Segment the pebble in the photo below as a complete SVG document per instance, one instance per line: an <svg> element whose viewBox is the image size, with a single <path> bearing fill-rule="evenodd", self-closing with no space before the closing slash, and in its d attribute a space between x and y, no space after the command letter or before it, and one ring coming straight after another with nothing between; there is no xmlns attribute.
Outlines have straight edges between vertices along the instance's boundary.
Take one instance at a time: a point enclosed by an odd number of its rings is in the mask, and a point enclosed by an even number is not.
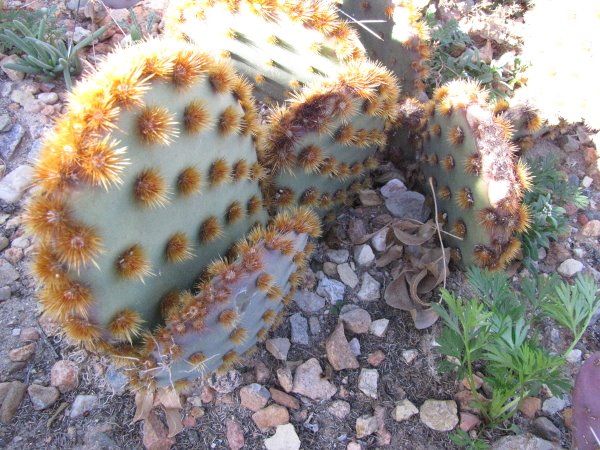
<svg viewBox="0 0 600 450"><path fill-rule="evenodd" d="M19 248L14 248L10 248L5 250L4 254L3 255L5 259L9 262L14 265L16 264L23 259L24 254L23 249Z"/></svg>
<svg viewBox="0 0 600 450"><path fill-rule="evenodd" d="M291 392L293 388L293 378L291 370L287 367L277 369L276 373L279 384L284 390L286 392Z"/></svg>
<svg viewBox="0 0 600 450"><path fill-rule="evenodd" d="M11 246L11 247L24 249L30 246L30 241L24 236L20 236L12 241Z"/></svg>
<svg viewBox="0 0 600 450"><path fill-rule="evenodd" d="M77 388L79 384L79 368L74 362L67 360L60 360L54 364L51 370L51 385L58 388L61 393L69 392Z"/></svg>
<svg viewBox="0 0 600 450"><path fill-rule="evenodd" d="M337 273L341 281L352 289L353 289L358 285L359 281L357 276L354 271L348 263L344 263L337 266Z"/></svg>
<svg viewBox="0 0 600 450"><path fill-rule="evenodd" d="M308 326L308 322L306 318L300 313L295 313L290 317L291 331L291 342L295 344L309 345Z"/></svg>
<svg viewBox="0 0 600 450"><path fill-rule="evenodd" d="M265 439L264 444L267 450L299 450L300 448L301 442L295 430L293 425L288 423L288 424L277 426L275 434L269 438Z"/></svg>
<svg viewBox="0 0 600 450"><path fill-rule="evenodd" d="M225 422L226 428L226 436L228 445L230 450L240 450L244 447L245 443L244 434L242 429L238 422L228 417Z"/></svg>
<svg viewBox="0 0 600 450"><path fill-rule="evenodd" d="M558 273L566 277L571 277L583 270L584 266L581 262L571 258L569 258L560 264L557 269Z"/></svg>
<svg viewBox="0 0 600 450"><path fill-rule="evenodd" d="M284 406L273 404L257 411L252 415L252 419L261 432L265 432L270 428L289 423L289 412Z"/></svg>
<svg viewBox="0 0 600 450"><path fill-rule="evenodd" d="M220 394L228 394L232 392L236 389L241 385L242 379L240 372L236 370L229 370L226 374L219 376L215 374L208 378L208 383L210 387Z"/></svg>
<svg viewBox="0 0 600 450"><path fill-rule="evenodd" d="M457 413L457 403L453 400L430 400L425 401L421 406L420 411L420 421L432 429L438 431L450 431L455 428L459 421Z"/></svg>
<svg viewBox="0 0 600 450"><path fill-rule="evenodd" d="M378 350L368 355L367 362L371 365L375 367L378 367L385 359L385 355L382 350Z"/></svg>
<svg viewBox="0 0 600 450"><path fill-rule="evenodd" d="M21 142L25 134L25 128L19 124L16 123L7 130L0 135L0 154L5 161L10 160L16 150Z"/></svg>
<svg viewBox="0 0 600 450"><path fill-rule="evenodd" d="M372 190L363 190L359 192L359 198L363 206L376 206L382 203L381 199L376 191Z"/></svg>
<svg viewBox="0 0 600 450"><path fill-rule="evenodd" d="M256 382L265 384L270 378L271 374L269 367L262 361L258 360L253 362L254 366L254 373L256 380Z"/></svg>
<svg viewBox="0 0 600 450"><path fill-rule="evenodd" d="M352 243L356 243L362 240L365 234L367 234L366 227L364 220L357 218L352 218L349 223L347 233Z"/></svg>
<svg viewBox="0 0 600 450"><path fill-rule="evenodd" d="M265 407L267 403L271 396L268 390L263 386L257 383L252 383L252 384L245 386L241 388L239 393L240 397L240 403L242 406L255 412Z"/></svg>
<svg viewBox="0 0 600 450"><path fill-rule="evenodd" d="M336 400L329 405L328 412L338 419L342 420L350 414L351 408L349 403L343 400Z"/></svg>
<svg viewBox="0 0 600 450"><path fill-rule="evenodd" d="M33 176L33 168L28 165L21 165L6 175L0 182L0 199L8 203L15 203L20 200L25 191L31 183Z"/></svg>
<svg viewBox="0 0 600 450"><path fill-rule="evenodd" d="M396 402L396 407L391 411L391 416L395 421L399 422L404 421L415 415L419 413L418 409L409 399L406 399Z"/></svg>
<svg viewBox="0 0 600 450"><path fill-rule="evenodd" d="M8 238L7 238L4 236L0 236L0 251L5 249L8 246L9 242Z"/></svg>
<svg viewBox="0 0 600 450"><path fill-rule="evenodd" d="M313 336L320 334L321 330L321 325L318 317L312 315L309 319L309 325L310 331Z"/></svg>
<svg viewBox="0 0 600 450"><path fill-rule="evenodd" d="M71 409L70 413L70 417L73 418L79 417L97 407L98 403L98 396L94 395L80 395L82 394L76 396Z"/></svg>
<svg viewBox="0 0 600 450"><path fill-rule="evenodd" d="M10 130L12 126L12 122L9 115L5 113L1 113L3 114L0 114L0 133L4 133Z"/></svg>
<svg viewBox="0 0 600 450"><path fill-rule="evenodd" d="M561 446L537 437L527 433L528 434L505 436L493 444L490 448L490 450L514 450L518 449L529 450L562 450Z"/></svg>
<svg viewBox="0 0 600 450"><path fill-rule="evenodd" d="M582 181L581 183L583 187L587 189L588 188L592 186L593 180L591 177L587 176L585 176Z"/></svg>
<svg viewBox="0 0 600 450"><path fill-rule="evenodd" d="M322 297L314 293L309 291L305 291L301 290L296 293L294 300L296 304L303 312L312 313L317 312L324 308L325 304L325 299Z"/></svg>
<svg viewBox="0 0 600 450"><path fill-rule="evenodd" d="M407 191L405 184L400 180L396 179L392 179L385 184L380 190L381 193L384 197L389 198Z"/></svg>
<svg viewBox="0 0 600 450"><path fill-rule="evenodd" d="M460 412L460 422L459 426L462 431L468 432L472 430L479 425L481 421L477 415L467 412Z"/></svg>
<svg viewBox="0 0 600 450"><path fill-rule="evenodd" d="M0 407L0 421L6 424L10 422L16 413L19 406L24 396L26 389L26 385L19 381L11 381L13 382L0 383L0 399L2 403Z"/></svg>
<svg viewBox="0 0 600 450"><path fill-rule="evenodd" d="M366 395L372 398L377 399L378 375L378 371L375 369L370 369L362 368L359 375L358 384L358 388Z"/></svg>
<svg viewBox="0 0 600 450"><path fill-rule="evenodd" d="M582 358L582 351L578 349L573 349L566 355L566 359L569 363L574 364L578 364L581 362Z"/></svg>
<svg viewBox="0 0 600 450"><path fill-rule="evenodd" d="M581 248L574 248L573 251L573 255L577 258L582 260L585 255L585 250L584 250Z"/></svg>
<svg viewBox="0 0 600 450"><path fill-rule="evenodd" d="M546 414L550 415L555 414L561 411L567 407L570 403L567 398L551 397L543 401L542 409Z"/></svg>
<svg viewBox="0 0 600 450"><path fill-rule="evenodd" d="M360 300L365 301L372 301L380 299L380 283L376 280L367 272L363 274L361 287L357 295Z"/></svg>
<svg viewBox="0 0 600 450"><path fill-rule="evenodd" d="M36 384L33 384L28 387L27 392L35 410L42 410L47 408L51 406L59 399L60 393L57 388L51 386L47 387Z"/></svg>
<svg viewBox="0 0 600 450"><path fill-rule="evenodd" d="M346 450L364 450L362 445L359 443L354 441L347 444Z"/></svg>
<svg viewBox="0 0 600 450"><path fill-rule="evenodd" d="M300 404L298 400L294 397L278 389L271 387L269 390L271 397L275 403L279 404L290 409L296 410L300 409Z"/></svg>
<svg viewBox="0 0 600 450"><path fill-rule="evenodd" d="M330 303L334 305L343 300L345 291L345 286L342 282L325 277L320 280L316 290L317 294L325 298L330 301Z"/></svg>
<svg viewBox="0 0 600 450"><path fill-rule="evenodd" d="M521 413L526 417L531 419L536 416L537 412L541 409L542 403L541 399L537 397L525 397L521 402L518 408Z"/></svg>
<svg viewBox="0 0 600 450"><path fill-rule="evenodd" d="M389 212L396 217L407 219L414 219L423 222L425 222L430 214L429 208L425 204L425 197L420 193L411 191L407 191L390 197L385 200L385 205Z"/></svg>
<svg viewBox="0 0 600 450"><path fill-rule="evenodd" d="M371 318L369 313L365 310L361 308L356 308L351 310L343 312L343 310L339 317L339 321L343 323L345 328L353 333L358 334L368 333L371 323Z"/></svg>
<svg viewBox="0 0 600 450"><path fill-rule="evenodd" d="M349 341L350 350L356 357L360 356L361 352L361 347L358 338L355 337Z"/></svg>
<svg viewBox="0 0 600 450"><path fill-rule="evenodd" d="M274 338L272 339L268 339L265 344L266 349L277 359L283 361L287 360L287 356L291 345L289 339L285 338Z"/></svg>
<svg viewBox="0 0 600 450"><path fill-rule="evenodd" d="M589 221L582 227L581 232L583 236L590 237L599 237L600 235L600 220L598 220L594 219Z"/></svg>
<svg viewBox="0 0 600 450"><path fill-rule="evenodd" d="M15 81L19 81L24 79L25 73L8 68L4 66L9 63L17 63L20 59L18 56L13 54L3 58L0 64L4 73L7 75L10 80Z"/></svg>
<svg viewBox="0 0 600 450"><path fill-rule="evenodd" d="M323 370L316 358L311 358L296 368L293 385L293 392L310 398L314 400L330 399L337 391L336 387L327 380L322 377Z"/></svg>
<svg viewBox="0 0 600 450"><path fill-rule="evenodd" d="M376 417L368 415L361 415L356 421L355 432L356 430L356 437L359 439L370 435L377 431L378 427L378 423Z"/></svg>
<svg viewBox="0 0 600 450"><path fill-rule="evenodd" d="M326 257L331 261L337 264L341 264L347 262L349 257L349 251L345 249L328 249L325 253Z"/></svg>
<svg viewBox="0 0 600 450"><path fill-rule="evenodd" d="M356 369L360 367L359 363L352 351L344 333L344 324L340 322L336 327L333 333L327 338L325 345L326 353L328 360L332 366L336 371L347 369Z"/></svg>
<svg viewBox="0 0 600 450"><path fill-rule="evenodd" d="M402 356L404 360L407 365L411 365L416 359L418 356L418 351L415 349L410 349L402 351Z"/></svg>
<svg viewBox="0 0 600 450"><path fill-rule="evenodd" d="M544 439L552 441L559 441L561 436L560 430L546 417L537 417L532 423L532 432L538 436Z"/></svg>
<svg viewBox="0 0 600 450"><path fill-rule="evenodd" d="M87 29L82 27L76 26L73 33L73 40L75 43L79 43L91 34L91 31Z"/></svg>
<svg viewBox="0 0 600 450"><path fill-rule="evenodd" d="M370 326L369 327L369 332L374 335L378 337L382 337L385 333L387 330L389 324L389 320L384 318L383 319L379 319L372 321Z"/></svg>
<svg viewBox="0 0 600 450"><path fill-rule="evenodd" d="M355 261L358 266L367 266L371 264L375 260L375 256L371 247L367 244L363 244L355 247L354 248L353 256Z"/></svg>
<svg viewBox="0 0 600 450"><path fill-rule="evenodd" d="M40 93L37 98L43 103L47 105L53 105L58 102L59 98L57 93L53 92L49 92L45 93Z"/></svg>
<svg viewBox="0 0 600 450"><path fill-rule="evenodd" d="M334 277L338 274L337 269L337 264L328 261L323 263L323 273L328 276L330 277Z"/></svg>
<svg viewBox="0 0 600 450"><path fill-rule="evenodd" d="M387 238L388 230L386 229L382 229L374 235L371 239L371 244L374 249L379 252L382 252L386 250L387 246Z"/></svg>
<svg viewBox="0 0 600 450"><path fill-rule="evenodd" d="M27 361L35 352L35 347L36 349L35 343L31 343L24 346L13 349L8 352L8 356L11 361L16 362Z"/></svg>
<svg viewBox="0 0 600 450"><path fill-rule="evenodd" d="M129 382L129 378L113 366L110 366L105 373L105 377L107 384L110 388L112 393L116 395L121 395L124 393Z"/></svg>

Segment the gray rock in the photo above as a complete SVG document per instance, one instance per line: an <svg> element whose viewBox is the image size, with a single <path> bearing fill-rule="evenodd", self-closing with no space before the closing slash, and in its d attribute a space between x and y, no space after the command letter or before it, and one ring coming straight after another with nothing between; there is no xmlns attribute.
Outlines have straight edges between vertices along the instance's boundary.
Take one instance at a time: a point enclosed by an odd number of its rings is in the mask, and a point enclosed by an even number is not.
<svg viewBox="0 0 600 450"><path fill-rule="evenodd" d="M309 360L297 367L294 375L293 392L310 398L314 400L322 400L331 398L337 391L336 387L328 381L322 377L323 371L316 357Z"/></svg>
<svg viewBox="0 0 600 450"><path fill-rule="evenodd" d="M276 431L274 435L264 440L264 444L267 450L299 450L301 442L292 424L288 423L288 424L277 426Z"/></svg>
<svg viewBox="0 0 600 450"><path fill-rule="evenodd" d="M543 402L542 409L544 412L550 415L555 414L561 411L571 404L568 398L550 397Z"/></svg>
<svg viewBox="0 0 600 450"><path fill-rule="evenodd" d="M24 235L13 240L11 244L11 247L24 249L30 246L30 241Z"/></svg>
<svg viewBox="0 0 600 450"><path fill-rule="evenodd" d="M569 363L573 364L577 364L581 362L582 358L582 351L578 349L574 349L566 355L566 359Z"/></svg>
<svg viewBox="0 0 600 450"><path fill-rule="evenodd" d="M337 264L341 264L347 262L349 257L349 251L345 249L328 249L325 254L328 259L333 262Z"/></svg>
<svg viewBox="0 0 600 450"><path fill-rule="evenodd" d="M8 203L15 203L20 199L32 180L33 176L33 167L26 165L22 165L6 175L0 182L0 199ZM0 144L0 149L1 148L1 141Z"/></svg>
<svg viewBox="0 0 600 450"><path fill-rule="evenodd" d="M368 415L364 415L357 418L356 423L355 429L356 433L356 437L359 439L370 435L377 431L378 425L376 417Z"/></svg>
<svg viewBox="0 0 600 450"><path fill-rule="evenodd" d="M532 432L538 436L544 439L552 441L559 441L561 437L561 433L559 429L546 417L537 417L532 423Z"/></svg>
<svg viewBox="0 0 600 450"><path fill-rule="evenodd" d="M19 279L20 275L16 270L9 262L5 260L0 258L0 286L5 286Z"/></svg>
<svg viewBox="0 0 600 450"><path fill-rule="evenodd" d="M51 386L47 387L35 384L33 384L28 387L27 392L35 410L42 410L47 408L51 406L59 399L60 393L57 388Z"/></svg>
<svg viewBox="0 0 600 450"><path fill-rule="evenodd" d="M361 288L357 294L358 298L363 301L371 301L376 300L380 298L380 283L376 280L367 272L363 273Z"/></svg>
<svg viewBox="0 0 600 450"><path fill-rule="evenodd" d="M303 312L312 313L320 311L325 305L325 299L318 295L312 292L308 291L298 291L295 296L294 300L296 304Z"/></svg>
<svg viewBox="0 0 600 450"><path fill-rule="evenodd" d="M403 400L396 402L396 405L391 414L392 417L395 421L400 422L408 419L418 413L420 412L415 405L407 399L403 399Z"/></svg>
<svg viewBox="0 0 600 450"><path fill-rule="evenodd" d="M353 289L358 285L359 281L357 276L348 263L344 263L337 266L337 272L341 281L352 289Z"/></svg>
<svg viewBox="0 0 600 450"><path fill-rule="evenodd" d="M300 313L296 313L290 317L291 331L291 342L295 344L309 345L308 327L308 323L306 318Z"/></svg>
<svg viewBox="0 0 600 450"><path fill-rule="evenodd" d="M10 160L13 154L19 145L25 133L25 128L18 123L15 123L6 133L0 134L0 154L3 158L6 161Z"/></svg>
<svg viewBox="0 0 600 450"><path fill-rule="evenodd" d="M335 400L328 408L328 412L339 419L344 419L350 413L351 409L350 405L348 402L341 400Z"/></svg>
<svg viewBox="0 0 600 450"><path fill-rule="evenodd" d="M396 217L408 219L410 218L418 220L422 222L426 221L430 214L430 210L425 204L425 197L419 193L411 191L407 191L386 199L385 205L389 212Z"/></svg>
<svg viewBox="0 0 600 450"><path fill-rule="evenodd" d="M285 338L274 338L272 339L268 339L265 344L266 349L277 359L284 361L287 360L287 355L291 345L289 339Z"/></svg>
<svg viewBox="0 0 600 450"><path fill-rule="evenodd" d="M539 438L530 434L523 434L525 435L505 436L490 446L490 450L563 450L563 448L559 445Z"/></svg>
<svg viewBox="0 0 600 450"><path fill-rule="evenodd" d="M569 258L561 263L558 267L557 271L562 275L566 277L571 277L583 270L584 266L581 262L571 258Z"/></svg>
<svg viewBox="0 0 600 450"><path fill-rule="evenodd" d="M10 130L12 126L12 122L9 115L5 113L1 114L0 115L0 133L4 133Z"/></svg>
<svg viewBox="0 0 600 450"><path fill-rule="evenodd" d="M355 261L358 266L367 266L371 264L375 260L375 256L371 247L367 244L363 244L355 247L354 248L353 256Z"/></svg>
<svg viewBox="0 0 600 450"><path fill-rule="evenodd" d="M369 313L365 310L361 308L357 308L341 313L339 317L339 320L344 323L345 329L357 334L367 333L371 324L371 318Z"/></svg>
<svg viewBox="0 0 600 450"><path fill-rule="evenodd" d="M392 179L385 184L380 190L381 193L384 197L389 198L407 191L406 187L402 181L397 179Z"/></svg>
<svg viewBox="0 0 600 450"><path fill-rule="evenodd" d="M327 261L323 263L323 273L329 277L333 277L337 275L337 264L334 263L329 261Z"/></svg>
<svg viewBox="0 0 600 450"><path fill-rule="evenodd" d="M371 324L369 328L369 332L374 335L378 337L382 337L385 333L387 330L389 324L389 320L384 318L383 319L379 319L371 322Z"/></svg>
<svg viewBox="0 0 600 450"><path fill-rule="evenodd" d="M98 406L98 396L94 395L78 395L75 399L71 408L70 415L71 418L79 417L84 414L94 409Z"/></svg>
<svg viewBox="0 0 600 450"><path fill-rule="evenodd" d="M377 399L378 375L377 369L367 369L363 368L359 374L358 387L364 394L372 398Z"/></svg>
<svg viewBox="0 0 600 450"><path fill-rule="evenodd" d="M374 249L379 252L382 252L386 250L387 246L387 238L388 230L386 229L382 229L371 238L371 244Z"/></svg>
<svg viewBox="0 0 600 450"><path fill-rule="evenodd" d="M444 401L440 400L426 400L422 405L420 409L420 420L431 429L438 431L450 431L455 428L459 421L457 413L457 403L453 400Z"/></svg>
<svg viewBox="0 0 600 450"><path fill-rule="evenodd" d="M350 340L349 345L352 352L356 357L360 356L361 352L361 347L358 338L354 337L354 338Z"/></svg>
<svg viewBox="0 0 600 450"><path fill-rule="evenodd" d="M320 280L316 290L317 294L329 300L332 304L336 304L343 300L345 291L345 285L341 282L324 277Z"/></svg>
<svg viewBox="0 0 600 450"><path fill-rule="evenodd" d="M11 298L11 290L10 286L4 286L0 288L0 301L5 301Z"/></svg>
<svg viewBox="0 0 600 450"><path fill-rule="evenodd" d="M315 336L316 335L320 334L321 330L321 326L319 318L315 316L311 316L309 319L309 326L311 335Z"/></svg>
<svg viewBox="0 0 600 450"><path fill-rule="evenodd" d="M105 376L107 384L115 395L122 395L125 391L127 385L129 381L127 377L121 371L117 370L114 366L110 366L106 372Z"/></svg>

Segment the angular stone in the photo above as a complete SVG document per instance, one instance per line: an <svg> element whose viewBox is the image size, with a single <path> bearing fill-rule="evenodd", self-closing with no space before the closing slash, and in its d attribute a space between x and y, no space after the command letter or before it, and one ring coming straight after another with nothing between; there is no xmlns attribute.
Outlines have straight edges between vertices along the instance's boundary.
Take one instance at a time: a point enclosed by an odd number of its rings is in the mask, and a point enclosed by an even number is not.
<svg viewBox="0 0 600 450"><path fill-rule="evenodd" d="M24 79L25 73L5 67L6 64L12 64L17 63L21 59L15 54L4 57L1 62L0 65L3 71L8 77L11 81L19 81Z"/></svg>
<svg viewBox="0 0 600 450"><path fill-rule="evenodd" d="M96 408L98 404L98 397L95 395L77 395L75 399L71 408L70 415L71 418L75 418L81 416L86 413Z"/></svg>
<svg viewBox="0 0 600 450"><path fill-rule="evenodd" d="M352 269L348 263L344 263L337 266L337 272L341 281L352 289L353 289L359 284L359 280L356 274Z"/></svg>
<svg viewBox="0 0 600 450"><path fill-rule="evenodd" d="M226 436L228 445L230 450L239 450L243 448L245 444L244 434L242 429L238 422L232 419L227 418L225 423L226 425Z"/></svg>
<svg viewBox="0 0 600 450"><path fill-rule="evenodd" d="M31 343L24 346L13 349L8 352L9 359L14 362L27 361L35 352L35 347L36 349L35 343Z"/></svg>
<svg viewBox="0 0 600 450"><path fill-rule="evenodd" d="M542 410L546 413L550 415L558 413L567 407L570 403L564 398L555 397L551 397L547 399L543 402Z"/></svg>
<svg viewBox="0 0 600 450"><path fill-rule="evenodd" d="M306 318L300 313L296 313L290 317L291 331L291 342L295 344L309 345L308 327L308 323Z"/></svg>
<svg viewBox="0 0 600 450"><path fill-rule="evenodd" d="M309 325L310 331L313 336L320 334L321 330L321 325L318 317L312 315L309 319Z"/></svg>
<svg viewBox="0 0 600 450"><path fill-rule="evenodd" d="M560 445L544 440L530 434L522 434L524 435L510 436L505 436L490 446L490 450L564 450Z"/></svg>
<svg viewBox="0 0 600 450"><path fill-rule="evenodd" d="M0 258L0 286L4 286L9 284L19 279L20 275L16 270L9 262L4 259Z"/></svg>
<svg viewBox="0 0 600 450"><path fill-rule="evenodd" d="M374 416L364 415L357 418L355 428L357 440L370 435L377 431L378 427L377 419Z"/></svg>
<svg viewBox="0 0 600 450"><path fill-rule="evenodd" d="M541 409L542 402L540 398L536 397L525 397L521 402L518 408L521 413L526 417L531 419L531 418L535 417L536 413Z"/></svg>
<svg viewBox="0 0 600 450"><path fill-rule="evenodd" d="M566 277L571 277L583 270L584 266L581 262L571 258L569 258L560 264L557 269L558 273Z"/></svg>
<svg viewBox="0 0 600 450"><path fill-rule="evenodd" d="M367 244L364 244L354 247L354 253L353 251L354 260L358 266L367 266L371 264L375 260L375 256L371 247Z"/></svg>
<svg viewBox="0 0 600 450"><path fill-rule="evenodd" d="M360 343L357 337L355 337L349 341L349 345L352 352L354 356L358 357L361 353L361 348Z"/></svg>
<svg viewBox="0 0 600 450"><path fill-rule="evenodd" d="M298 291L295 296L294 300L297 306L304 312L308 313L312 313L317 312L324 308L325 304L325 299L322 297L312 292L308 291Z"/></svg>
<svg viewBox="0 0 600 450"><path fill-rule="evenodd" d="M322 377L323 370L316 358L311 358L304 363L297 367L294 377L293 392L310 398L314 400L330 399L337 391L336 387L328 381Z"/></svg>
<svg viewBox="0 0 600 450"><path fill-rule="evenodd" d="M419 413L418 409L409 399L404 399L395 403L396 405L391 414L392 417L395 421L400 422L406 420L415 415Z"/></svg>
<svg viewBox="0 0 600 450"><path fill-rule="evenodd" d="M382 350L378 350L368 355L367 362L374 367L378 367L384 360L385 359L385 355Z"/></svg>
<svg viewBox="0 0 600 450"><path fill-rule="evenodd" d="M378 337L382 337L385 333L387 330L389 324L389 320L384 318L382 319L378 319L374 321L372 321L370 326L369 327L369 332L374 335Z"/></svg>
<svg viewBox="0 0 600 450"><path fill-rule="evenodd" d="M561 433L559 429L546 417L537 417L532 423L532 432L538 436L544 439L552 441L560 441Z"/></svg>
<svg viewBox="0 0 600 450"><path fill-rule="evenodd" d="M293 377L290 369L286 367L278 368L276 372L279 384L283 388L286 393L292 391L293 385Z"/></svg>
<svg viewBox="0 0 600 450"><path fill-rule="evenodd" d="M257 411L251 417L261 432L265 432L270 428L289 423L289 412L284 406L273 404Z"/></svg>
<svg viewBox="0 0 600 450"><path fill-rule="evenodd" d="M360 367L359 363L353 353L345 336L343 323L339 322L334 331L326 341L325 345L327 357L334 370L355 369Z"/></svg>
<svg viewBox="0 0 600 450"><path fill-rule="evenodd" d="M51 385L58 388L61 393L65 393L76 389L79 384L79 368L74 362L67 360L60 360L54 364L51 370Z"/></svg>
<svg viewBox="0 0 600 450"><path fill-rule="evenodd" d="M459 426L462 431L468 432L472 430L479 425L481 421L477 415L467 412L460 412L460 422Z"/></svg>
<svg viewBox="0 0 600 450"><path fill-rule="evenodd" d="M366 395L372 398L377 399L378 397L377 393L378 383L378 371L375 369L370 369L362 368L359 375L358 384L358 388Z"/></svg>
<svg viewBox="0 0 600 450"><path fill-rule="evenodd" d="M407 349L409 350L405 350L402 352L402 356L404 360L407 365L411 365L415 360L418 356L418 351L415 349Z"/></svg>
<svg viewBox="0 0 600 450"><path fill-rule="evenodd" d="M264 408L270 398L270 394L268 390L263 386L254 382L253 384L248 385L241 388L239 393L240 397L240 404L244 407L249 409L253 411L257 411Z"/></svg>
<svg viewBox="0 0 600 450"><path fill-rule="evenodd" d="M23 383L19 381L12 381L12 382L2 384L7 387L1 389L3 398L0 408L0 422L6 424L10 422L16 413L23 398L26 391L27 386Z"/></svg>
<svg viewBox="0 0 600 450"><path fill-rule="evenodd" d="M388 229L382 229L371 238L371 244L374 249L379 252L382 252L386 250L387 246L387 239Z"/></svg>
<svg viewBox="0 0 600 450"><path fill-rule="evenodd" d="M567 361L568 362L572 364L578 364L581 362L582 358L582 351L578 349L573 349L565 357Z"/></svg>
<svg viewBox="0 0 600 450"><path fill-rule="evenodd" d="M264 444L267 450L299 450L300 448L301 442L292 424L286 424L277 426L275 434L269 438L265 439Z"/></svg>
<svg viewBox="0 0 600 450"><path fill-rule="evenodd" d="M453 400L427 400L421 405L420 412L420 420L431 429L438 431L450 431L455 428L459 421L457 413L457 403Z"/></svg>
<svg viewBox="0 0 600 450"><path fill-rule="evenodd" d="M274 402L286 407L292 409L296 410L300 408L300 404L298 400L294 397L282 391L272 387L269 390L269 391Z"/></svg>
<svg viewBox="0 0 600 450"><path fill-rule="evenodd" d="M363 301L372 301L380 299L380 283L376 280L367 272L363 273L361 288L357 294L358 298Z"/></svg>
<svg viewBox="0 0 600 450"><path fill-rule="evenodd" d="M47 387L35 384L31 384L27 389L28 394L31 401L35 410L42 410L47 408L53 405L59 398L60 394L57 388L51 386Z"/></svg>
<svg viewBox="0 0 600 450"><path fill-rule="evenodd" d="M349 251L345 249L328 249L325 253L326 257L331 261L337 264L341 264L347 262L349 257Z"/></svg>
<svg viewBox="0 0 600 450"><path fill-rule="evenodd" d="M584 236L589 237L599 237L600 235L600 220L591 220L585 224L581 230L581 234Z"/></svg>
<svg viewBox="0 0 600 450"><path fill-rule="evenodd" d="M338 274L337 269L337 264L327 261L323 263L323 273L329 277L334 277Z"/></svg>
<svg viewBox="0 0 600 450"><path fill-rule="evenodd" d="M357 308L340 314L339 319L344 325L346 329L356 334L360 334L368 332L371 324L371 318L369 313L365 310L361 308Z"/></svg>
<svg viewBox="0 0 600 450"><path fill-rule="evenodd" d="M21 165L6 175L0 182L0 199L8 203L15 203L20 200L25 191L31 183L33 176L33 167L26 165Z"/></svg>
<svg viewBox="0 0 600 450"><path fill-rule="evenodd" d="M385 185L381 187L380 191L382 195L386 198L392 197L407 191L406 187L402 181L398 179L393 179L388 181Z"/></svg>
<svg viewBox="0 0 600 450"><path fill-rule="evenodd" d="M345 401L341 400L335 400L328 408L328 412L339 419L343 420L351 412L351 408L349 403Z"/></svg>
<svg viewBox="0 0 600 450"><path fill-rule="evenodd" d="M9 131L12 127L12 123L11 119L9 115L5 113L1 114L0 115L0 133L4 133Z"/></svg>
<svg viewBox="0 0 600 450"><path fill-rule="evenodd" d="M334 305L343 300L345 291L345 286L342 282L325 277L320 280L316 290L317 294L325 298L330 301L330 303Z"/></svg>
<svg viewBox="0 0 600 450"><path fill-rule="evenodd" d="M348 225L348 229L347 233L352 243L356 243L362 240L367 233L365 223L363 219L357 218L352 218Z"/></svg>
<svg viewBox="0 0 600 450"><path fill-rule="evenodd" d="M287 359L287 355L291 345L289 339L285 338L274 338L272 339L268 339L265 344L266 349L277 359L285 361Z"/></svg>
<svg viewBox="0 0 600 450"><path fill-rule="evenodd" d="M40 337L39 333L37 329L33 327L29 327L22 329L18 339L22 342L37 341Z"/></svg>
<svg viewBox="0 0 600 450"><path fill-rule="evenodd" d="M414 219L422 222L426 221L430 214L430 210L425 204L425 197L420 193L411 191L407 191L390 197L385 200L385 205L389 212L396 217L407 219Z"/></svg>

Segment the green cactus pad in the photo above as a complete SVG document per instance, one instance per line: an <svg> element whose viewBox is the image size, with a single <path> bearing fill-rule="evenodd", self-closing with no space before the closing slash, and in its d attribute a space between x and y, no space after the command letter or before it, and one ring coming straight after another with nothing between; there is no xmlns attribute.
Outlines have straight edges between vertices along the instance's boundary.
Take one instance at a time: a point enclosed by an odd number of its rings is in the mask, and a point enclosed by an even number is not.
<svg viewBox="0 0 600 450"><path fill-rule="evenodd" d="M77 86L70 97L67 111L46 139L35 169L38 190L26 210L26 224L36 238L38 251L33 263L33 271L41 283L40 300L44 309L62 322L69 337L90 347L130 341L161 320L159 304L164 296L192 286L200 268L222 254L257 222L264 223L266 219L257 180L262 174L255 147L255 136L259 130L256 113L245 82L228 66L184 43L173 41L149 41L111 54L95 72Z"/></svg>
<svg viewBox="0 0 600 450"><path fill-rule="evenodd" d="M530 186L528 169L515 158L515 148L510 141L512 130L511 124L503 115L494 115L492 109L487 106L487 93L479 88L479 84L458 80L436 90L433 103L425 107L425 111L430 115L426 124L421 120L423 148L421 163L426 183L425 189L430 192L428 180L432 178L440 218L446 222L448 232L454 236L446 235L446 241L455 248L454 257L465 265L475 264L492 269L501 269L518 255L521 244L515 234L523 231L528 227L530 219L527 208L521 201L523 194Z"/></svg>
<svg viewBox="0 0 600 450"><path fill-rule="evenodd" d="M336 10L330 3L316 0L302 1L261 1L243 0L234 2L205 0L173 0L165 14L165 31L167 35L189 40L203 50L215 55L230 57L236 70L254 82L257 99L265 101L283 102L289 97L289 93L305 85L335 76L341 69L341 62L363 56L364 52L353 29L336 15Z"/></svg>

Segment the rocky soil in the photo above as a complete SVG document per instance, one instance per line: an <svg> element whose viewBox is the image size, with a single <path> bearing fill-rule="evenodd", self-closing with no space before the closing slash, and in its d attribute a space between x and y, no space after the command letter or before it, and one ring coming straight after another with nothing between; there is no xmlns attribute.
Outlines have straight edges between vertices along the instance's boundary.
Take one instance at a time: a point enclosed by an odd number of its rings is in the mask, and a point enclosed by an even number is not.
<svg viewBox="0 0 600 450"><path fill-rule="evenodd" d="M42 82L5 69L0 72L0 240L0 371L0 448L15 449L192 449L360 449L371 448L418 449L455 449L448 433L458 427L469 432L480 422L468 407L468 393L452 375L440 375L435 366L440 357L435 350L439 324L417 331L408 313L389 307L382 298L398 263L376 268L376 261L386 249L378 235L361 244L364 236L379 229L393 218L418 217L424 212L416 202L411 210L395 208L392 199L406 191L403 174L390 166L384 167L375 190L361 193L361 202L340 214L336 223L318 243L307 274L284 321L255 352L225 376L199 382L183 394L183 432L169 439L161 416L155 415L143 425L133 422L134 403L123 374L108 361L67 343L53 322L41 315L35 299L35 285L26 268L33 244L21 225L20 210L26 199L41 136L64 107L65 91L61 82ZM572 231L541 254L537 263L541 272L558 273L569 279L579 272L588 272L600 283L600 181L598 154L582 125L563 128L554 139L539 139L530 153L536 155L557 154L570 182L582 186L591 203L587 211L567 207ZM547 392L526 401L514 421L524 432L516 437L497 429L487 436L495 449L533 448L556 449L570 447L570 397L558 398ZM576 349L569 356L568 372L574 376L583 360L600 348L600 323L595 320ZM124 36L114 26L107 40L90 49L87 59L92 63ZM466 295L463 274L452 268L445 283L449 289ZM563 348L564 331L547 328L543 337L557 350ZM76 25L87 31L92 22L80 15ZM527 272L519 268L514 276L515 284ZM76 24L62 9L66 26Z"/></svg>

